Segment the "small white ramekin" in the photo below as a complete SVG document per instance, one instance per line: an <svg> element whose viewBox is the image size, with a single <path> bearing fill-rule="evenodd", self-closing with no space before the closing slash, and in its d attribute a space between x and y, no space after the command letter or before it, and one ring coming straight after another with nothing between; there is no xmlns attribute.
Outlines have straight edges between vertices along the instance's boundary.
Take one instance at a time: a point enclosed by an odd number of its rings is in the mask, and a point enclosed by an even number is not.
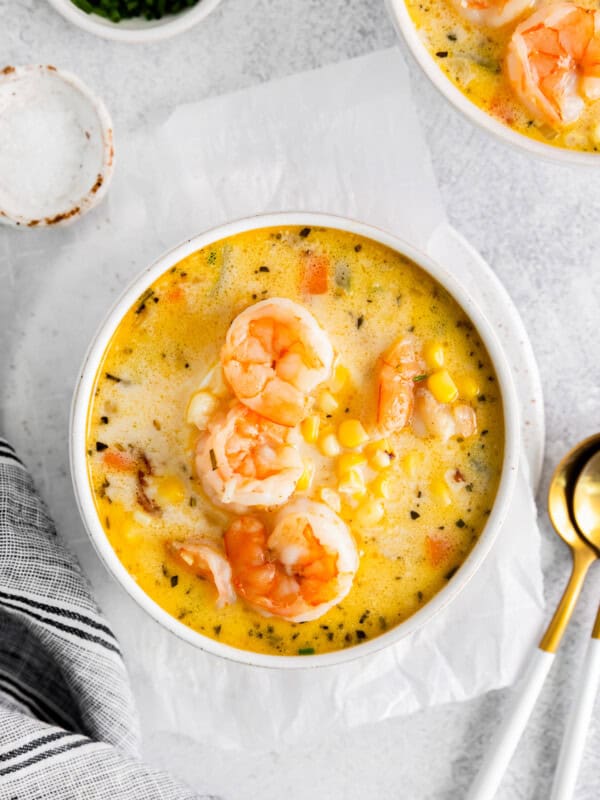
<svg viewBox="0 0 600 800"><path fill-rule="evenodd" d="M103 38L128 43L144 43L167 39L186 31L208 16L222 0L201 0L195 5L175 15L166 16L159 20L146 20L142 18L136 18L115 23L95 14L88 14L80 9L69 0L47 0L51 5L66 19L85 31L95 34Z"/></svg>
<svg viewBox="0 0 600 800"><path fill-rule="evenodd" d="M46 140L42 149L43 154L62 141L64 150L60 172L61 180L57 179L44 197L33 197L25 179L10 197L9 203L0 191L0 223L26 229L70 225L101 202L107 193L114 172L114 138L112 121L104 103L75 75L50 65L9 66L0 69L0 89L4 94L0 118L14 108L19 112L45 108L50 102L52 111L64 114L75 138L71 142L72 150L66 150L62 137L51 141ZM33 175L36 169L35 152L33 161L25 154L20 157L23 179Z"/></svg>
<svg viewBox="0 0 600 800"><path fill-rule="evenodd" d="M538 157L555 163L600 166L600 153L581 152L558 147L534 140L512 129L481 109L461 92L446 75L427 48L420 36L408 11L405 0L386 0L388 11L396 30L406 43L413 57L434 85L447 100L473 122L510 145Z"/></svg>
<svg viewBox="0 0 600 800"><path fill-rule="evenodd" d="M112 308L93 339L83 364L73 398L69 441L72 478L79 509L93 544L108 570L135 600L159 623L186 641L210 653L247 664L277 668L293 668L332 665L348 661L392 645L424 625L462 590L484 561L505 519L512 497L519 463L520 439L519 408L512 377L505 354L487 318L467 292L446 269L407 243L382 230L350 219L319 213L286 212L255 216L231 222L194 237L168 252L138 276ZM121 563L106 536L96 512L87 470L86 433L89 406L98 369L106 349L122 318L140 295L160 276L183 258L226 237L250 230L276 226L327 227L362 235L391 248L410 258L449 291L475 325L494 365L502 395L505 427L504 456L500 485L489 519L475 546L463 564L443 589L407 620L378 637L344 650L309 656L282 656L254 653L223 644L189 628L169 614L145 593Z"/></svg>

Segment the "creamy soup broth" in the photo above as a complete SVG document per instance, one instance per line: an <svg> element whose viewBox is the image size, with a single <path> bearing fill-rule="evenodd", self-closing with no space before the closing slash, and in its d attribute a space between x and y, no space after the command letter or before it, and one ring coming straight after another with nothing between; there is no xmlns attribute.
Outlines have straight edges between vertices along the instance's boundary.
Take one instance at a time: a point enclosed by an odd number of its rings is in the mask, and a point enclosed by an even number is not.
<svg viewBox="0 0 600 800"><path fill-rule="evenodd" d="M89 409L87 442L89 474L99 520L120 561L143 590L161 607L191 629L236 648L280 655L323 653L349 647L378 636L411 616L447 584L474 546L488 519L500 479L504 436L502 401L493 365L473 325L450 295L420 268L399 253L366 238L332 229L287 227L255 230L214 243L188 256L157 279L123 317L104 354ZM357 523L357 500L343 500L340 511L358 545L360 564L349 595L319 619L301 624L259 614L242 601L217 609L214 585L183 568L170 554L166 543L200 533L218 542L235 515L207 500L195 472L194 455L199 431L185 420L189 401L217 360L229 325L241 310L267 297L288 297L310 310L331 339L336 355L336 378L330 391L338 407L321 410L317 401L311 414L319 419L319 436L337 431L343 419L359 419L373 442L382 440L375 430L377 396L376 371L379 357L399 336L412 335L434 358L443 352L443 365L476 413L477 433L466 438L457 435L444 442L405 429L386 437L391 465L380 472L366 471L367 496L384 505L384 518L372 524ZM337 456L324 456L317 445L303 440L304 457L315 473L300 495L320 500L324 489L338 490ZM328 288L324 294L309 294L302 273L306 257L326 258ZM263 510L258 513L267 522L274 512Z"/></svg>
<svg viewBox="0 0 600 800"><path fill-rule="evenodd" d="M500 28L486 27L471 23L460 14L450 0L406 0L407 8L420 35L436 63L458 89L476 105L507 126L528 137L553 146L596 153L600 147L600 106L598 102L589 103L576 124L559 127L533 115L516 97L507 79L505 59L509 41L517 25L526 14ZM590 0L578 0L577 5L583 8L597 10L597 5Z"/></svg>

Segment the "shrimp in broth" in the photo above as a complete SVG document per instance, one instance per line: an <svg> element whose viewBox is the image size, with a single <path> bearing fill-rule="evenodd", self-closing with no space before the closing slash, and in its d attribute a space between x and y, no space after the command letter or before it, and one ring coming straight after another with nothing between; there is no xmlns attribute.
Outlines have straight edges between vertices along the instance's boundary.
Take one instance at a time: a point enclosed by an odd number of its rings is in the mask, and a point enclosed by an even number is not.
<svg viewBox="0 0 600 800"><path fill-rule="evenodd" d="M278 616L294 622L302 622L316 619L345 597L350 590L358 565L358 556L356 544L346 524L324 504L299 498L280 511L275 521L275 527L269 536L261 521L254 517L246 516L237 519L225 533L225 549L232 568L234 587L249 605L264 614Z"/></svg>
<svg viewBox="0 0 600 800"><path fill-rule="evenodd" d="M379 371L378 388L378 401L377 420L379 428L385 433L400 430L409 423L412 415L414 399L414 378L424 371L424 362L417 350L417 343L414 337L408 336L395 342L389 350L382 357Z"/></svg>
<svg viewBox="0 0 600 800"><path fill-rule="evenodd" d="M212 500L234 511L243 511L250 507L269 507L281 505L291 496L303 471L303 464L299 449L300 436L298 430L271 422L240 403L236 403L225 415L219 415L208 423L208 433L199 440L196 459L196 469L206 493Z"/></svg>
<svg viewBox="0 0 600 800"><path fill-rule="evenodd" d="M588 102L600 98L600 12L590 10L565 2L542 7L519 25L514 32L509 44L506 62L508 78L516 94L527 109L538 118L559 126L573 124L578 120Z"/></svg>
<svg viewBox="0 0 600 800"><path fill-rule="evenodd" d="M476 25L488 26L493 28L502 27L513 21L522 15L535 4L535 0L453 0L454 4L461 15Z"/></svg>
<svg viewBox="0 0 600 800"><path fill-rule="evenodd" d="M231 568L222 550L217 548L214 543L197 535L182 542L175 541L168 544L168 549L171 555L182 565L198 576L210 580L214 585L218 594L216 605L217 609L233 603L237 600L232 581Z"/></svg>
<svg viewBox="0 0 600 800"><path fill-rule="evenodd" d="M289 426L298 424L307 413L309 394L330 376L334 357L333 349L328 337L310 312L297 303L285 298L273 298L252 305L236 317L229 328L221 355L224 374L233 391L242 403L273 422Z"/></svg>

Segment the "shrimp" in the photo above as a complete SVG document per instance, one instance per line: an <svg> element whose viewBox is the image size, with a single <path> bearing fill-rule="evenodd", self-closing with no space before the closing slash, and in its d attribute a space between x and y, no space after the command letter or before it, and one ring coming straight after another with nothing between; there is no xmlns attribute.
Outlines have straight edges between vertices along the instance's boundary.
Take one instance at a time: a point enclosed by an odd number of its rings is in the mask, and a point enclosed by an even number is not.
<svg viewBox="0 0 600 800"><path fill-rule="evenodd" d="M461 436L466 438L476 433L477 429L477 421L476 414L473 408L466 404L456 404L452 406L448 404L438 402L427 388L421 387L415 391L414 413L412 420L413 431L417 436L424 437L429 435L446 441L453 436Z"/></svg>
<svg viewBox="0 0 600 800"><path fill-rule="evenodd" d="M261 520L247 515L237 519L225 533L225 549L232 569L233 583L237 592L250 606L266 616L278 616L294 622L302 622L317 619L345 597L350 590L358 565L358 554L356 544L346 524L324 504L304 499L298 499L282 509L275 520L275 527L269 536Z"/></svg>
<svg viewBox="0 0 600 800"><path fill-rule="evenodd" d="M412 414L414 398L414 378L424 370L424 364L417 353L416 339L410 335L395 342L387 352L382 357L378 381L378 398L377 421L379 428L385 433L400 430L406 426L410 420Z"/></svg>
<svg viewBox="0 0 600 800"><path fill-rule="evenodd" d="M535 0L453 0L454 4L461 15L476 25L498 28L504 26L513 21L535 5Z"/></svg>
<svg viewBox="0 0 600 800"><path fill-rule="evenodd" d="M211 541L200 536L194 536L182 542L171 542L168 546L169 553L180 563L196 575L211 580L217 589L218 595L216 606L219 608L236 602L237 598L232 582L232 573L230 565L222 551L215 546Z"/></svg>
<svg viewBox="0 0 600 800"><path fill-rule="evenodd" d="M237 512L242 512L253 506L271 507L283 504L292 494L304 468L299 448L300 436L297 428L290 428L271 422L237 402L227 413L209 422L208 432L197 444L196 469L206 493L210 499Z"/></svg>
<svg viewBox="0 0 600 800"><path fill-rule="evenodd" d="M240 313L230 325L221 355L224 374L233 392L242 403L273 422L292 427L300 422L307 414L309 395L319 384L327 380L331 373L334 355L332 346L327 335L307 310L288 299L274 298L259 302Z"/></svg>
<svg viewBox="0 0 600 800"><path fill-rule="evenodd" d="M506 59L506 66L509 80L516 94L527 109L538 119L556 126L573 124L581 115L587 102L600 98L600 12L586 9L566 2L561 2L541 8L516 27L509 44Z"/></svg>

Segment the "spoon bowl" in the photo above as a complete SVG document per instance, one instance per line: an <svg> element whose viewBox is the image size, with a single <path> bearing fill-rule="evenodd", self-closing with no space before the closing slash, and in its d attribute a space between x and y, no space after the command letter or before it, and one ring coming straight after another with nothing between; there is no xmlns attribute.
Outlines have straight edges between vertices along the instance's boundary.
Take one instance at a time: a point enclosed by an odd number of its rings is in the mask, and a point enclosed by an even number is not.
<svg viewBox="0 0 600 800"><path fill-rule="evenodd" d="M600 448L600 434L596 434L582 441L563 458L556 468L550 483L548 495L548 512L553 525L559 536L572 548L581 548L591 545L600 556L600 533L596 538L595 545L583 535L575 520L573 502L579 478L588 461Z"/></svg>
<svg viewBox="0 0 600 800"><path fill-rule="evenodd" d="M589 544L600 552L600 436L591 438L597 440L595 452L590 456L581 470L574 489L572 503L572 513L578 530Z"/></svg>

